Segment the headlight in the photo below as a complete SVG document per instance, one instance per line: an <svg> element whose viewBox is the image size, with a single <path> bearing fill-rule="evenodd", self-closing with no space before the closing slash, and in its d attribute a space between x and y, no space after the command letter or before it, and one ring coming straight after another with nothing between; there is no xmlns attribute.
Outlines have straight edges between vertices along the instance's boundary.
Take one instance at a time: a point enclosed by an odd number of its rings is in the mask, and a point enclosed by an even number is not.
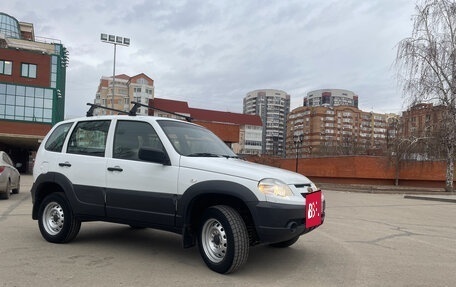
<svg viewBox="0 0 456 287"><path fill-rule="evenodd" d="M311 192L312 192L320 190L319 189L312 181L311 186L311 190L308 191Z"/></svg>
<svg viewBox="0 0 456 287"><path fill-rule="evenodd" d="M281 181L276 179L272 179L268 178L269 179L264 179L259 182L258 185L258 189L263 193L266 195L272 195L282 197L286 197L291 196L293 195L292 191L288 185Z"/></svg>

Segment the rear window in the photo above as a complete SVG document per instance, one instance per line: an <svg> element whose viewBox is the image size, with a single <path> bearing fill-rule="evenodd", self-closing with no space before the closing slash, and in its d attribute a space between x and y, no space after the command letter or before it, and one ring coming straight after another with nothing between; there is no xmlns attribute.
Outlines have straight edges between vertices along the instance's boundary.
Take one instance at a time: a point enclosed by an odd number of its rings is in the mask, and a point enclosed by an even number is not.
<svg viewBox="0 0 456 287"><path fill-rule="evenodd" d="M72 125L72 123L67 123L59 126L54 130L48 139L45 145L45 149L49 151L57 152L61 152L62 150L63 145L65 141L66 135L67 137L68 132Z"/></svg>
<svg viewBox="0 0 456 287"><path fill-rule="evenodd" d="M100 120L98 121L87 121L79 122L74 129L70 137L67 149L67 153L86 155L103 157L105 154L107 136L110 124L110 120Z"/></svg>

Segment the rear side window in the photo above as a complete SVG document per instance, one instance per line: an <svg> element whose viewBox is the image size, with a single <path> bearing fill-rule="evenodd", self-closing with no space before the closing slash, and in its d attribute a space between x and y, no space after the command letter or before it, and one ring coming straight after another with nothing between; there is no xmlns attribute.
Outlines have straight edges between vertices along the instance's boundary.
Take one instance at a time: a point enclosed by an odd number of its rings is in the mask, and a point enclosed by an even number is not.
<svg viewBox="0 0 456 287"><path fill-rule="evenodd" d="M110 120L102 120L98 121L87 121L79 122L74 129L70 137L67 149L67 153L86 155L103 157L105 154L106 142L109 128L110 124Z"/></svg>
<svg viewBox="0 0 456 287"><path fill-rule="evenodd" d="M12 166L13 166L13 163L9 156L5 153L3 153L2 156L3 161Z"/></svg>
<svg viewBox="0 0 456 287"><path fill-rule="evenodd" d="M45 145L45 149L49 151L57 152L61 152L64 142L69 130L71 127L73 123L67 123L59 126L54 130L48 139Z"/></svg>

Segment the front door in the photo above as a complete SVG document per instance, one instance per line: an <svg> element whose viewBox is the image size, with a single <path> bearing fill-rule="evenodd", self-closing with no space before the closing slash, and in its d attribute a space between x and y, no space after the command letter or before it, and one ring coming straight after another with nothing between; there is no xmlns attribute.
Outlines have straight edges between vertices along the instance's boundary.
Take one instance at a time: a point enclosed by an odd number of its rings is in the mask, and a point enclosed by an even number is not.
<svg viewBox="0 0 456 287"><path fill-rule="evenodd" d="M106 200L107 216L116 219L132 221L148 226L174 226L175 209L177 186L178 167L143 161L138 158L139 148L144 147L163 149L163 146L153 127L149 123L140 121L118 120L116 124L112 154L107 160L107 195Z"/></svg>

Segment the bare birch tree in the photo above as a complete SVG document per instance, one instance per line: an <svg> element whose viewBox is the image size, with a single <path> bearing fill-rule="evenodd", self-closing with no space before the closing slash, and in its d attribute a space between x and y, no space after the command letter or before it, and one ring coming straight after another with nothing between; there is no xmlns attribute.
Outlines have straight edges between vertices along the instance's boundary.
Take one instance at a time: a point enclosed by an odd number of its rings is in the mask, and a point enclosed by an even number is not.
<svg viewBox="0 0 456 287"><path fill-rule="evenodd" d="M423 102L429 102L444 107L440 136L445 149L447 166L446 171L446 191L453 191L454 166L456 146L456 2L452 0L421 0L417 2L416 9L417 14L413 16L413 28L411 37L402 40L398 45L396 60L396 65L398 69L398 77L410 105Z"/></svg>

